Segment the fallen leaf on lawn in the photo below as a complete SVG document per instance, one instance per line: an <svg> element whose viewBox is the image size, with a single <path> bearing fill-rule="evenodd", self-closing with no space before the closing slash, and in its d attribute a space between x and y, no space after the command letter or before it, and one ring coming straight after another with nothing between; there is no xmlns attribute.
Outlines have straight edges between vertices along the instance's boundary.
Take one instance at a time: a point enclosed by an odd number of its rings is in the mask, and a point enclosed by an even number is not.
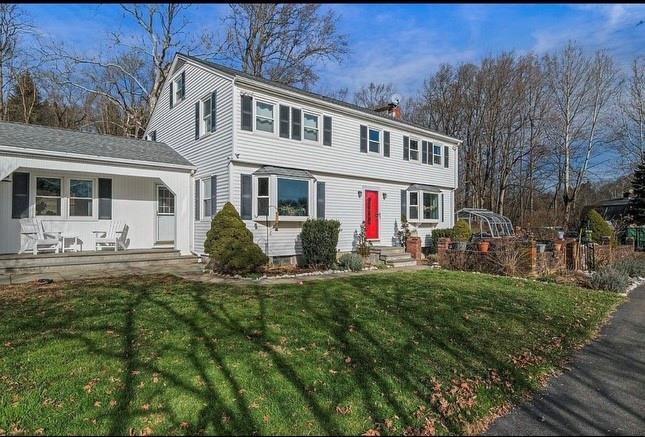
<svg viewBox="0 0 645 437"><path fill-rule="evenodd" d="M351 356L350 358L349 356L345 358L345 364L346 362L348 364L352 362Z"/></svg>
<svg viewBox="0 0 645 437"><path fill-rule="evenodd" d="M263 421L266 425L269 421L269 416L265 415L264 417L263 415Z"/></svg>
<svg viewBox="0 0 645 437"><path fill-rule="evenodd" d="M150 405L146 403L147 404L143 404L142 407L142 408L144 411L148 411L150 409Z"/></svg>
<svg viewBox="0 0 645 437"><path fill-rule="evenodd" d="M141 432L141 436L148 436L153 434L154 432L154 430L153 429L149 427L145 427Z"/></svg>
<svg viewBox="0 0 645 437"><path fill-rule="evenodd" d="M12 345L10 341L8 341L4 343L4 346L7 347L11 347L11 345Z"/></svg>
<svg viewBox="0 0 645 437"><path fill-rule="evenodd" d="M110 406L112 407L116 406L118 402L115 400L111 400L110 402Z"/></svg>
<svg viewBox="0 0 645 437"><path fill-rule="evenodd" d="M230 421L230 417L225 414L223 414L222 417L222 423L225 424L229 423Z"/></svg>
<svg viewBox="0 0 645 437"><path fill-rule="evenodd" d="M94 402L94 406L97 407L101 407L101 401L98 401L98 400Z"/></svg>
<svg viewBox="0 0 645 437"><path fill-rule="evenodd" d="M188 429L189 425L188 422L184 421L181 421L179 425L180 429Z"/></svg>
<svg viewBox="0 0 645 437"><path fill-rule="evenodd" d="M364 436L380 436L380 432L376 429L370 429L361 435Z"/></svg>
<svg viewBox="0 0 645 437"><path fill-rule="evenodd" d="M337 374L338 372L332 369L330 369L329 372L333 374Z"/></svg>
<svg viewBox="0 0 645 437"><path fill-rule="evenodd" d="M341 415L347 415L351 413L352 411L352 406L350 405L346 405L348 406L336 406L336 412Z"/></svg>
<svg viewBox="0 0 645 437"><path fill-rule="evenodd" d="M152 380L154 384L155 382L155 384L159 382L159 374L157 373L153 373L153 376Z"/></svg>

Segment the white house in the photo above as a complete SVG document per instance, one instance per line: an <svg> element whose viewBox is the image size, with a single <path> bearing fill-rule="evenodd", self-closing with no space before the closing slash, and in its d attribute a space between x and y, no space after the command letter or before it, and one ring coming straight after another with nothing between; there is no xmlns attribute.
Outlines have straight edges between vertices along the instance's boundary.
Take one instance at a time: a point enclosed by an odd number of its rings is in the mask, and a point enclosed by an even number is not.
<svg viewBox="0 0 645 437"><path fill-rule="evenodd" d="M390 104L390 111L378 112L259 78L225 67L178 53L173 62L168 80L153 111L146 133L147 141L125 140L147 153L125 163L109 155L111 148L92 147L92 159L77 151L75 159L58 157L47 146L39 158L29 158L33 150L21 149L9 165L1 164L2 178L13 172L13 187L16 174L29 173L29 217L36 217L40 174L46 170L61 180L61 209L53 219L64 229L81 226L89 232L100 219L100 181L107 174L114 175L112 213L143 232L133 237L132 247L151 247L166 243L200 255L212 216L229 200L237 208L256 241L274 260L293 260L300 251L299 235L302 224L307 218L321 217L340 220L341 228L338 251L352 251L362 222L366 224L367 237L377 246L397 245L396 233L404 216L416 227L424 246L429 246L432 229L452 227L454 219L454 192L457 186L457 154L460 141L397 118L399 109ZM90 218L80 220L70 213L72 199L71 184L79 174L93 180L95 207ZM166 186L174 197L175 236L159 238L157 229L170 229L160 223L158 192ZM12 236L18 230L9 210L12 182L0 186L0 230L13 225ZM19 243L13 236L0 240L0 253L17 250ZM166 148L172 148L177 153L171 157ZM0 148L0 154L17 152ZM1 140L11 149L12 142Z"/></svg>

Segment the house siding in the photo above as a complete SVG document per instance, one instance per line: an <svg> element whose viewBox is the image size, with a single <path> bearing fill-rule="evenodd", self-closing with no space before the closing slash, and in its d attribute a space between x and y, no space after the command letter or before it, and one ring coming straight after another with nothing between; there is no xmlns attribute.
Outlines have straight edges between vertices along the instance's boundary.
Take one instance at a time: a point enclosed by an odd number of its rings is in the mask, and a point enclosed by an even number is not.
<svg viewBox="0 0 645 437"><path fill-rule="evenodd" d="M228 198L229 185L228 170L228 162L233 150L233 85L231 79L190 63L180 62L174 69L173 78L185 71L186 80L185 99L175 104L173 108L169 107L169 80L165 85L145 133L156 131L156 140L164 142L173 148L198 168L193 177L200 179L212 176L217 176L217 210L221 209ZM195 140L195 102L209 96L215 89L217 93L216 131ZM210 228L210 219L194 221L193 250L198 253L203 253L203 243ZM196 217L193 211L192 218Z"/></svg>

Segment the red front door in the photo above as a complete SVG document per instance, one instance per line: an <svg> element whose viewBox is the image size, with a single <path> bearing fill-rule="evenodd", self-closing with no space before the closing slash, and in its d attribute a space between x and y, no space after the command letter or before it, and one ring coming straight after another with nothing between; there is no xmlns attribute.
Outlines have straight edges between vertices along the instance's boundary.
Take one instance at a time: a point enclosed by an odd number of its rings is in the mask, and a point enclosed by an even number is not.
<svg viewBox="0 0 645 437"><path fill-rule="evenodd" d="M365 217L366 239L378 239L379 237L378 203L378 191L371 191L365 190Z"/></svg>

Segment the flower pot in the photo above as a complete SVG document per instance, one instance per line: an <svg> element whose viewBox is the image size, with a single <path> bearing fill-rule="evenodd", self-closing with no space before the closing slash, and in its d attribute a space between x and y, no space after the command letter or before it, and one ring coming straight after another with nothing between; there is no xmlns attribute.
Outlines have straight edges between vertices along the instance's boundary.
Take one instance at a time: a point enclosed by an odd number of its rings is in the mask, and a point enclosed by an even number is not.
<svg viewBox="0 0 645 437"><path fill-rule="evenodd" d="M489 252L490 242L486 241L480 241L478 244L478 248L480 252L485 253Z"/></svg>
<svg viewBox="0 0 645 437"><path fill-rule="evenodd" d="M555 253L556 252L560 252L562 247L562 242L560 241L555 241L553 245Z"/></svg>
<svg viewBox="0 0 645 437"><path fill-rule="evenodd" d="M542 243L539 243L536 245L538 253L544 253L546 248L546 244Z"/></svg>
<svg viewBox="0 0 645 437"><path fill-rule="evenodd" d="M466 251L468 242L466 241L458 241L455 243L455 247L457 251Z"/></svg>
<svg viewBox="0 0 645 437"><path fill-rule="evenodd" d="M558 231L558 238L559 240L563 240L564 238L564 231Z"/></svg>

